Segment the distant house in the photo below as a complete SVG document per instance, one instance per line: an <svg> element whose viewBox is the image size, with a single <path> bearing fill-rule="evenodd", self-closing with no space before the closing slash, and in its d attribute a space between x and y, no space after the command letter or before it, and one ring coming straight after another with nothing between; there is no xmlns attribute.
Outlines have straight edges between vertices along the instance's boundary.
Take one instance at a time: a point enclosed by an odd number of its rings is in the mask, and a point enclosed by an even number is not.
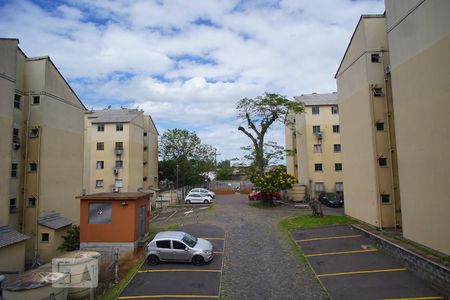
<svg viewBox="0 0 450 300"><path fill-rule="evenodd" d="M61 253L58 249L63 243L63 237L71 227L72 221L62 216L58 213L52 213L38 218L38 232L40 247L40 256L41 262L45 263L50 262L53 257Z"/></svg>

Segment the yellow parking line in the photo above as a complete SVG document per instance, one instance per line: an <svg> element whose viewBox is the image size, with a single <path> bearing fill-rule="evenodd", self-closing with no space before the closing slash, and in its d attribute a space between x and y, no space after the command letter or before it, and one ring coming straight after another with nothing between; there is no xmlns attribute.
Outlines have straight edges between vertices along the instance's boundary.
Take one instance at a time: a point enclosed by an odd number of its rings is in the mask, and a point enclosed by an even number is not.
<svg viewBox="0 0 450 300"><path fill-rule="evenodd" d="M349 254L360 253L375 252L379 250L375 249L368 249L366 250L359 250L347 251L335 252L321 253L305 255L307 257L325 256L330 255L334 255Z"/></svg>
<svg viewBox="0 0 450 300"><path fill-rule="evenodd" d="M314 238L298 240L294 240L297 242L307 242L312 241L327 240L338 239L353 238L360 237L363 235L349 235L345 236L334 236L326 237Z"/></svg>
<svg viewBox="0 0 450 300"><path fill-rule="evenodd" d="M148 270L139 270L138 273L148 273L167 272L213 272L220 273L221 271L222 270L206 269L152 269Z"/></svg>
<svg viewBox="0 0 450 300"><path fill-rule="evenodd" d="M202 298L213 299L217 299L220 297L213 295L143 295L141 296L122 296L117 298L120 299L146 299L165 298Z"/></svg>
<svg viewBox="0 0 450 300"><path fill-rule="evenodd" d="M440 296L429 296L427 297L421 297L403 298L388 298L378 299L381 300L429 300L440 299L444 299L444 297Z"/></svg>
<svg viewBox="0 0 450 300"><path fill-rule="evenodd" d="M351 275L364 274L377 273L390 272L407 271L407 269L405 268L399 268L395 269L388 269L372 270L360 271L346 272L334 273L322 274L316 276L318 277L339 276L344 275Z"/></svg>

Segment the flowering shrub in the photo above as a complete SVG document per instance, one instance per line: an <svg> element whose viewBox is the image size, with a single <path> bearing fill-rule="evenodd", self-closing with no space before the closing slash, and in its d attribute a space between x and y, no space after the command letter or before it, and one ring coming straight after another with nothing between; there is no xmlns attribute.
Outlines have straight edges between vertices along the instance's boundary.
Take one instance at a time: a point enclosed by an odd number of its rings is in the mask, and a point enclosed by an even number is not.
<svg viewBox="0 0 450 300"><path fill-rule="evenodd" d="M296 181L295 177L285 172L283 166L279 166L269 171L264 175L255 177L253 183L255 188L263 192L268 193L272 193L278 191L291 189L293 185Z"/></svg>

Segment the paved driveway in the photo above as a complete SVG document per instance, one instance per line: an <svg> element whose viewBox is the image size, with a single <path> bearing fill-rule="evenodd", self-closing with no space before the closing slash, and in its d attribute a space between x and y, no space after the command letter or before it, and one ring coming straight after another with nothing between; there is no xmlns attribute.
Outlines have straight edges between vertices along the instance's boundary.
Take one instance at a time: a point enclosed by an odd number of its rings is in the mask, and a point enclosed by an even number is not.
<svg viewBox="0 0 450 300"><path fill-rule="evenodd" d="M212 261L202 266L195 266L189 263L170 263L162 262L156 266L149 266L144 264L118 299L218 299L220 294L225 237L225 232L219 227L211 225L201 224L194 224L181 227L180 230L187 232L195 236L209 240L214 246L215 257Z"/></svg>
<svg viewBox="0 0 450 300"><path fill-rule="evenodd" d="M364 236L357 230L349 226L330 226L326 227L298 230L292 235L303 251L314 271L333 299L445 299L443 297L393 259L372 246L371 240Z"/></svg>

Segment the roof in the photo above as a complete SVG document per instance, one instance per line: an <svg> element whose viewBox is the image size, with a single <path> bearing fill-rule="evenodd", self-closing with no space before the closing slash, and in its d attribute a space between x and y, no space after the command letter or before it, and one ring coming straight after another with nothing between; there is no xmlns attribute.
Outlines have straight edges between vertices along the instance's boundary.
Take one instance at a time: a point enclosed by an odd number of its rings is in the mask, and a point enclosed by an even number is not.
<svg viewBox="0 0 450 300"><path fill-rule="evenodd" d="M29 236L23 234L18 232L14 229L8 226L1 226L0 229L0 248L24 241L30 238Z"/></svg>
<svg viewBox="0 0 450 300"><path fill-rule="evenodd" d="M135 118L144 112L136 109L105 109L103 110L97 110L91 111L86 113L90 122L94 124L97 123L129 123Z"/></svg>
<svg viewBox="0 0 450 300"><path fill-rule="evenodd" d="M300 96L296 96L293 98L297 101L301 101L305 104L305 106L320 105L337 105L338 103L338 96L336 92L332 92L334 93L319 94L315 93L311 94L303 94Z"/></svg>
<svg viewBox="0 0 450 300"><path fill-rule="evenodd" d="M85 200L122 200L126 199L129 200L133 200L138 199L145 196L152 196L152 192L122 192L118 193L101 193L91 194L79 197L76 197Z"/></svg>
<svg viewBox="0 0 450 300"><path fill-rule="evenodd" d="M181 240L185 234L184 232L180 231L162 231L164 232L160 232L153 238L157 240L162 239L177 239Z"/></svg>
<svg viewBox="0 0 450 300"><path fill-rule="evenodd" d="M38 223L43 226L53 229L59 229L68 226L72 225L73 222L71 220L61 216L60 215L59 213L53 213L46 215L38 218Z"/></svg>

